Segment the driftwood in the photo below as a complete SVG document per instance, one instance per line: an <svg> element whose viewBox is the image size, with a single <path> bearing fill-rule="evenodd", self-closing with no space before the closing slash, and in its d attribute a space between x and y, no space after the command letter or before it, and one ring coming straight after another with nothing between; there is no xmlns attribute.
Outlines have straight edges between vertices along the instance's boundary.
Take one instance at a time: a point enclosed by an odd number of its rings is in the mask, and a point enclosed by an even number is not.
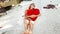
<svg viewBox="0 0 60 34"><path fill-rule="evenodd" d="M0 13L2 13L6 12L6 9L4 7L0 6Z"/></svg>
<svg viewBox="0 0 60 34"><path fill-rule="evenodd" d="M6 0L0 0L0 2L4 2Z"/></svg>
<svg viewBox="0 0 60 34"><path fill-rule="evenodd" d="M51 9L52 7L52 9L56 8L55 5L51 4L49 4L45 7L42 7L46 9Z"/></svg>

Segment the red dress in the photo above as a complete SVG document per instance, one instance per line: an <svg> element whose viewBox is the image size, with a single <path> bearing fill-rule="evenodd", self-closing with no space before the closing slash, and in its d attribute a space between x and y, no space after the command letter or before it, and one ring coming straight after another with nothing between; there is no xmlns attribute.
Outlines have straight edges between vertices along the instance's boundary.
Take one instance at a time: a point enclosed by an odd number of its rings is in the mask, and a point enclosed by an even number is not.
<svg viewBox="0 0 60 34"><path fill-rule="evenodd" d="M39 15L40 13L39 9L31 9L27 10L26 16L27 15L28 16L35 15ZM32 18L30 17L31 20L34 21L38 18L36 17Z"/></svg>

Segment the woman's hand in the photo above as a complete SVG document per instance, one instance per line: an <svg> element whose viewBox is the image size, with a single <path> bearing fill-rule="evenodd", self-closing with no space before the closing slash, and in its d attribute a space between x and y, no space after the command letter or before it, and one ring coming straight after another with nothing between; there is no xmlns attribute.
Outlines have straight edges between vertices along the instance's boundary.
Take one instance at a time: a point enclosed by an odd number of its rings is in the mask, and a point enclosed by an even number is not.
<svg viewBox="0 0 60 34"><path fill-rule="evenodd" d="M32 18L38 17L35 15L31 15L31 19Z"/></svg>
<svg viewBox="0 0 60 34"><path fill-rule="evenodd" d="M37 17L42 15L40 14L38 15L31 15L31 18Z"/></svg>
<svg viewBox="0 0 60 34"><path fill-rule="evenodd" d="M38 16L36 15L32 15L30 16L25 16L28 18L29 17L34 18Z"/></svg>

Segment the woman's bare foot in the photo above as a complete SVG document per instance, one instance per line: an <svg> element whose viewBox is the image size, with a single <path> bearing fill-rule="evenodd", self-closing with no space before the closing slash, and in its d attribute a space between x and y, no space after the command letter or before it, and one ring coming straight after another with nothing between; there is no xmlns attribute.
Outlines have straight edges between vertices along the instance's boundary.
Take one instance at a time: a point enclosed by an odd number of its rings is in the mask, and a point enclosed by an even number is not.
<svg viewBox="0 0 60 34"><path fill-rule="evenodd" d="M30 31L29 34L32 34L34 32Z"/></svg>
<svg viewBox="0 0 60 34"><path fill-rule="evenodd" d="M29 34L29 31L26 31L22 34Z"/></svg>

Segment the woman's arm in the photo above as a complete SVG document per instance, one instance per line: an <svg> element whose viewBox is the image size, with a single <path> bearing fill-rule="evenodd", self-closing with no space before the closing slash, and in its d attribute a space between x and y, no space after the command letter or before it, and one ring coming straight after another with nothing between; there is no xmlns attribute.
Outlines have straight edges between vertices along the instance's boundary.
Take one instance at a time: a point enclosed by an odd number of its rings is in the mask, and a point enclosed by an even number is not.
<svg viewBox="0 0 60 34"><path fill-rule="evenodd" d="M39 15L35 15L27 16L26 14L26 17L31 17L32 18L37 17L42 15L40 13Z"/></svg>
<svg viewBox="0 0 60 34"><path fill-rule="evenodd" d="M27 10L25 10L25 14L21 17L30 17L32 16L27 16Z"/></svg>
<svg viewBox="0 0 60 34"><path fill-rule="evenodd" d="M36 16L41 16L41 14L40 14Z"/></svg>
<svg viewBox="0 0 60 34"><path fill-rule="evenodd" d="M42 15L40 14L38 15L34 15L34 17L37 17Z"/></svg>
<svg viewBox="0 0 60 34"><path fill-rule="evenodd" d="M25 17L27 12L27 10L25 10L25 14L21 17Z"/></svg>

